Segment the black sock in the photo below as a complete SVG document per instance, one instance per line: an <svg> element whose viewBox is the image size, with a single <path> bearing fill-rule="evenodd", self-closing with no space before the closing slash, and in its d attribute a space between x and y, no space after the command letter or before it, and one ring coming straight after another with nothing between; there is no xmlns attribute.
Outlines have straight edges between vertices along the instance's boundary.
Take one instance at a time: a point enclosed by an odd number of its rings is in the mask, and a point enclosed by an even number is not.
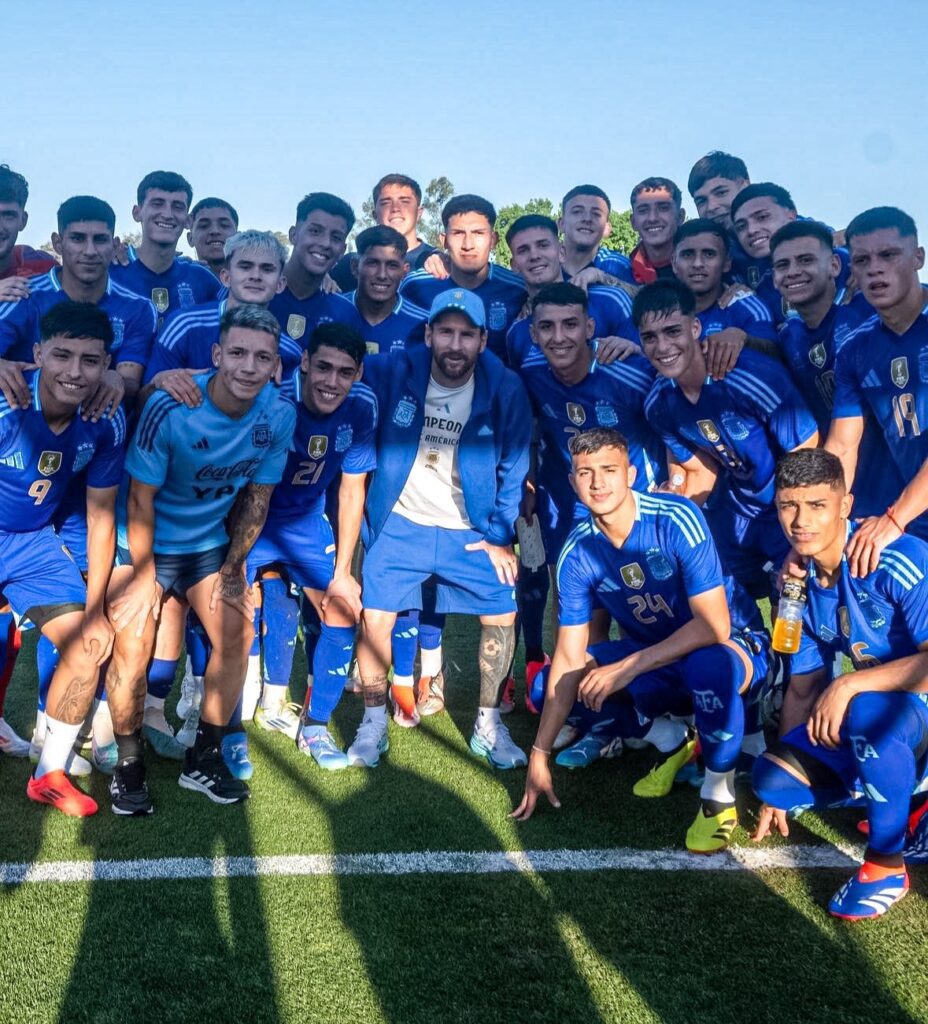
<svg viewBox="0 0 928 1024"><path fill-rule="evenodd" d="M309 727L314 727L319 726L328 728L328 721L318 720L306 715L305 720L305 725Z"/></svg>
<svg viewBox="0 0 928 1024"><path fill-rule="evenodd" d="M117 746L119 767L130 763L141 760L143 755L140 730L126 735L114 734L115 741Z"/></svg>
<svg viewBox="0 0 928 1024"><path fill-rule="evenodd" d="M199 753L205 750L220 747L223 737L225 727L221 725L216 725L207 722L201 717L198 724L194 746L194 750Z"/></svg>

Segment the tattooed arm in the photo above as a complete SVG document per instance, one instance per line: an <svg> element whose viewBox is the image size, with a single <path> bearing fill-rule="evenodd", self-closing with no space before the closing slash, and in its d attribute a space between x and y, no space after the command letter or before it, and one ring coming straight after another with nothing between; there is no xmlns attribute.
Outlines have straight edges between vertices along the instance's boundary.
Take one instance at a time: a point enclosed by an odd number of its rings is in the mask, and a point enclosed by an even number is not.
<svg viewBox="0 0 928 1024"><path fill-rule="evenodd" d="M215 612L220 601L233 607L250 620L253 613L253 599L245 578L245 561L265 524L270 497L274 488L273 484L251 484L246 486L237 497L228 521L230 543L227 555L215 581L210 601L210 611Z"/></svg>

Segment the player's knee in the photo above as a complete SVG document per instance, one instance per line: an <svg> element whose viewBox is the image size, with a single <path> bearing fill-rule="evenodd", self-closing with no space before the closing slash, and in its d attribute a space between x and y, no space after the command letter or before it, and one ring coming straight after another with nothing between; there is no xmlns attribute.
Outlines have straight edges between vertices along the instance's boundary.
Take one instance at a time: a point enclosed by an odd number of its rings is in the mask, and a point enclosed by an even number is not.
<svg viewBox="0 0 928 1024"><path fill-rule="evenodd" d="M851 735L872 738L878 733L885 732L904 709L905 701L896 700L904 694L865 692L855 696L849 704L846 719L848 731Z"/></svg>
<svg viewBox="0 0 928 1024"><path fill-rule="evenodd" d="M139 678L144 677L151 654L151 646L146 637L138 637L130 627L116 633L114 639L112 658L113 665L123 678Z"/></svg>
<svg viewBox="0 0 928 1024"><path fill-rule="evenodd" d="M745 668L736 652L724 644L714 644L696 650L687 656L684 666L684 677L689 688L694 695L697 710L720 710L737 698L745 675Z"/></svg>
<svg viewBox="0 0 928 1024"><path fill-rule="evenodd" d="M769 755L776 755L776 751L771 751L758 757L754 764L752 772L752 786L757 797L770 806L786 810L808 803L808 788Z"/></svg>

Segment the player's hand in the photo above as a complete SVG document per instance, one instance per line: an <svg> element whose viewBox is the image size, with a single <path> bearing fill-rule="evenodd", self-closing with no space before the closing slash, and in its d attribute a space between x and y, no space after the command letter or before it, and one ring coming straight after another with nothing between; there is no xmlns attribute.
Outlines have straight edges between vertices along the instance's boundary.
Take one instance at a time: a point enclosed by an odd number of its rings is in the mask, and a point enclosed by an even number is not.
<svg viewBox="0 0 928 1024"><path fill-rule="evenodd" d="M786 811L766 804L762 804L759 812L757 825L751 837L753 842L759 842L769 835L773 834L774 827L782 837L788 837L789 833L788 817Z"/></svg>
<svg viewBox="0 0 928 1024"><path fill-rule="evenodd" d="M746 341L747 335L741 328L729 327L709 337L706 342L705 353L708 374L715 380L722 380L735 366Z"/></svg>
<svg viewBox="0 0 928 1024"><path fill-rule="evenodd" d="M153 577L144 577L135 576L127 586L111 601L109 609L109 619L114 631L120 632L126 629L133 629L136 637L142 637L150 615L156 622L160 613L162 589Z"/></svg>
<svg viewBox="0 0 928 1024"><path fill-rule="evenodd" d="M718 304L720 308L725 309L737 298L753 294L751 289L745 285L740 283L733 283L725 287L718 300Z"/></svg>
<svg viewBox="0 0 928 1024"><path fill-rule="evenodd" d="M341 294L342 289L330 275L326 273L323 278L321 285L321 291L326 294Z"/></svg>
<svg viewBox="0 0 928 1024"><path fill-rule="evenodd" d="M224 564L217 574L209 599L209 614L217 614L222 603L238 612L249 622L253 621L254 609L254 600L252 589L247 583L244 565L236 566Z"/></svg>
<svg viewBox="0 0 928 1024"><path fill-rule="evenodd" d="M597 340L596 355L597 362L601 365L608 365L616 361L623 361L634 355L641 355L642 350L634 341L616 336L608 336Z"/></svg>
<svg viewBox="0 0 928 1024"><path fill-rule="evenodd" d="M206 370L171 369L158 372L152 379L155 388L164 391L177 401L190 408L197 408L203 402L203 394L194 379L194 375L206 372Z"/></svg>
<svg viewBox="0 0 928 1024"><path fill-rule="evenodd" d="M11 277L0 281L0 302L9 302L20 301L28 298L30 294L27 279L15 277Z"/></svg>
<svg viewBox="0 0 928 1024"><path fill-rule="evenodd" d="M855 577L865 577L876 570L883 547L902 536L902 532L886 514L864 519L849 540L845 551L851 575Z"/></svg>
<svg viewBox="0 0 928 1024"><path fill-rule="evenodd" d="M535 486L530 480L526 480L523 487L523 496L520 505L520 514L525 520L528 526L532 525L536 507L537 501Z"/></svg>
<svg viewBox="0 0 928 1024"><path fill-rule="evenodd" d="M331 580L321 600L321 608L324 613L333 605L341 605L349 610L355 623L359 622L362 609L360 585L352 575L348 574Z"/></svg>
<svg viewBox="0 0 928 1024"><path fill-rule="evenodd" d="M117 266L128 266L130 261L129 256L129 244L123 241L117 236L114 240L115 244L112 265Z"/></svg>
<svg viewBox="0 0 928 1024"><path fill-rule="evenodd" d="M500 583L506 585L514 585L518 575L518 561L511 545L501 546L491 544L485 540L465 545L465 550L470 551L482 550L486 552L495 570Z"/></svg>
<svg viewBox="0 0 928 1024"><path fill-rule="evenodd" d="M577 698L582 701L587 708L599 712L608 697L622 690L634 680L636 674L628 668L624 660L612 664L598 667L590 671L580 682Z"/></svg>
<svg viewBox="0 0 928 1024"><path fill-rule="evenodd" d="M807 560L797 553L794 548L790 548L781 565L777 575L776 587L778 591L782 591L783 587L790 578L804 580L807 575Z"/></svg>
<svg viewBox="0 0 928 1024"><path fill-rule="evenodd" d="M597 284L607 284L608 280L608 276L601 269L594 267L586 267L570 278L570 283L587 291L590 285Z"/></svg>
<svg viewBox="0 0 928 1024"><path fill-rule="evenodd" d="M35 368L35 364L19 361L12 361L0 359L0 392L12 408L28 408L31 403L32 397L23 374L23 370Z"/></svg>
<svg viewBox="0 0 928 1024"><path fill-rule="evenodd" d="M81 626L82 642L84 652L91 657L96 665L102 665L111 654L114 638L114 631L106 617L101 611L94 613L86 613Z"/></svg>
<svg viewBox="0 0 928 1024"><path fill-rule="evenodd" d="M668 493L682 495L684 491L686 480L685 474L679 471L674 473L666 480L654 488L654 491L660 493Z"/></svg>
<svg viewBox="0 0 928 1024"><path fill-rule="evenodd" d="M444 280L450 278L450 261L446 254L438 252L434 252L429 255L423 264L423 269L427 271L430 275L440 280Z"/></svg>
<svg viewBox="0 0 928 1024"><path fill-rule="evenodd" d="M808 738L812 744L824 746L829 749L836 749L841 742L840 732L847 713L848 707L856 692L852 678L845 675L837 678L830 683L816 701L806 725Z"/></svg>
<svg viewBox="0 0 928 1024"><path fill-rule="evenodd" d="M125 395L125 383L121 375L115 369L108 369L102 376L96 392L82 410L82 420L96 422L103 416L112 419L116 414Z"/></svg>
<svg viewBox="0 0 928 1024"><path fill-rule="evenodd" d="M545 795L550 805L555 808L560 808L561 804L554 790L552 778L546 754L534 749L530 753L524 794L520 803L509 816L515 820L522 821L528 820L534 812L539 796Z"/></svg>

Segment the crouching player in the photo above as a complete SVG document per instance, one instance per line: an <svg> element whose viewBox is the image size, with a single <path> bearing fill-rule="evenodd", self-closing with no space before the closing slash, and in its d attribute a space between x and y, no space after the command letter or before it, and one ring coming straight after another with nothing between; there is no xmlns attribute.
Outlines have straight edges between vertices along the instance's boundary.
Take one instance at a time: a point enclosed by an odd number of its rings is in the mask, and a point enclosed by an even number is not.
<svg viewBox="0 0 928 1024"><path fill-rule="evenodd" d="M321 633L315 647L311 669L313 683L298 740L299 748L313 757L320 766L333 771L349 765L327 727L346 683L354 645L356 623L360 613L360 587L351 574L351 564L361 531L367 474L376 466L377 403L372 391L360 382L366 345L363 337L350 326L328 322L315 328L302 358L302 366L284 386L295 403L297 426L282 483L274 490L265 526L247 561L249 584L266 568L284 572L290 582L302 588L321 620ZM286 686L265 683L258 723L286 721ZM339 474L337 542L325 513L326 491Z"/></svg>
<svg viewBox="0 0 928 1024"><path fill-rule="evenodd" d="M733 777L744 730L743 693L766 676L765 648L752 634L733 631L726 588L717 553L701 512L685 498L669 495L649 495L631 490L635 473L629 466L626 440L615 431L597 428L571 438L572 483L591 516L572 531L558 560L559 629L542 716L530 756L525 793L513 816L522 821L531 815L541 794L558 807L548 762L553 742L579 697L586 709L599 713L605 705L621 721L621 734L647 739L663 752L663 759L634 789L637 796L656 797L668 793L678 770L693 757L697 739L684 726L659 716L693 714L706 768L699 812L686 834L686 847L694 853L713 853L725 848L737 823ZM594 601L605 607L618 623L626 639L588 646Z"/></svg>
<svg viewBox="0 0 928 1024"><path fill-rule="evenodd" d="M853 920L880 916L905 895L910 886L903 856L925 852L926 804L910 816L911 795L922 788L928 774L928 544L905 535L883 547L877 568L863 579L851 575L845 553L851 504L839 458L820 448L786 454L776 467L776 503L782 528L797 553L808 561L807 595L799 651L791 657L791 682L783 704L782 740L754 763L753 789L764 802L754 839L758 841L775 829L788 835L787 813L802 809L862 802L868 811L869 838L862 867L829 901L831 915ZM838 651L851 659L856 670L828 682L827 671Z"/></svg>
<svg viewBox="0 0 928 1024"><path fill-rule="evenodd" d="M31 401L14 405L0 398L0 588L19 618L29 618L60 652L47 700L46 734L38 764L27 786L27 796L76 817L96 813L97 803L70 783L65 771L80 728L93 700L102 663L108 658L114 636L104 614L104 601L115 550L115 497L122 476L126 425L122 412L96 422L81 418L81 404L91 401L109 364L114 335L108 315L95 305L64 301L43 316L33 356L39 368L24 374ZM73 478L86 470L88 573L86 587L77 566L64 550L50 524Z"/></svg>

